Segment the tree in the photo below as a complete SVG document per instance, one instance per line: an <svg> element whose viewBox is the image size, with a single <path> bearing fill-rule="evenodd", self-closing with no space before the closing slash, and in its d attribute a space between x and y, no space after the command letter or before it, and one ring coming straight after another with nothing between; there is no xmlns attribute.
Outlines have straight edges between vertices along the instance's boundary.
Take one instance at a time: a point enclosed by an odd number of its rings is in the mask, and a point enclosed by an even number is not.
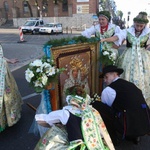
<svg viewBox="0 0 150 150"><path fill-rule="evenodd" d="M124 13L120 10L117 11L117 16L120 17L121 21L122 20L123 14Z"/></svg>

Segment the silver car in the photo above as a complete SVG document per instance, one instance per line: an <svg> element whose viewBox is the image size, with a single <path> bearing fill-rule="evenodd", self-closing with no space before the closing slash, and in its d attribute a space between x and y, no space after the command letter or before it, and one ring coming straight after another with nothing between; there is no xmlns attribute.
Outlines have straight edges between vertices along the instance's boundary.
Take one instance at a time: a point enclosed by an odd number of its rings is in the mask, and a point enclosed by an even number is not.
<svg viewBox="0 0 150 150"><path fill-rule="evenodd" d="M55 34L59 33L63 33L63 31L62 24L60 23L48 23L46 24L42 27L39 29L39 33L43 34L42 33L54 34L55 32Z"/></svg>

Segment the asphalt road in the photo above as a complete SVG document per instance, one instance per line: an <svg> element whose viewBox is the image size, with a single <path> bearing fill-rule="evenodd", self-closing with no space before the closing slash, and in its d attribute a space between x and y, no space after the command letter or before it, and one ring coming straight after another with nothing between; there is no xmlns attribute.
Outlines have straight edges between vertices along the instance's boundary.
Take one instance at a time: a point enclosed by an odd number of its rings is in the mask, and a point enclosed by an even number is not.
<svg viewBox="0 0 150 150"><path fill-rule="evenodd" d="M18 43L18 39L19 39L18 35L17 30L11 31L13 30L4 30L6 31L0 29L0 43L2 44L4 51L4 56L10 58L14 58L14 57L18 58L20 62L16 65L10 65L13 74L15 78L22 96L24 103L22 106L22 116L20 120L17 124L13 126L8 128L2 132L0 134L0 150L33 150L40 137L28 132L33 120L35 113L36 112L25 104L29 103L33 105L34 107L38 107L41 97L41 95L37 95L31 87L30 88L24 77L24 73L26 69L26 65L32 60L42 56L43 54L42 48L44 43L47 42L50 37L49 35L25 35L24 37L26 41L26 42L22 43ZM135 145L131 142L127 141L125 141L119 145L116 149L117 150L149 150L150 148L150 136L143 136L139 145ZM51 36L51 38L58 38L77 35L78 34L71 35L63 34L65 35L60 35L56 36L56 35ZM124 47L124 45L121 49L121 51Z"/></svg>

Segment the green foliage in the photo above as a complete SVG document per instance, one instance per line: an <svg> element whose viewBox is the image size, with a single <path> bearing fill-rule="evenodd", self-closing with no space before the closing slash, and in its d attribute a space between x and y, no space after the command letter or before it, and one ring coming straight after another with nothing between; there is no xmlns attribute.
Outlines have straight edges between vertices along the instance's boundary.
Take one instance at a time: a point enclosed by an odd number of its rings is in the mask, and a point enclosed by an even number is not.
<svg viewBox="0 0 150 150"><path fill-rule="evenodd" d="M66 69L62 68L56 68L55 63L54 65L54 60L46 57L47 56L42 57L41 59L37 59L30 63L28 66L27 70L25 72L25 77L30 86L34 88L37 93L41 93L44 88L45 90L47 86L51 83L57 82L58 81L58 77L60 73L61 73Z"/></svg>
<svg viewBox="0 0 150 150"><path fill-rule="evenodd" d="M117 16L121 16L120 17L121 20L123 16L123 12L120 10L117 11Z"/></svg>
<svg viewBox="0 0 150 150"><path fill-rule="evenodd" d="M100 55L100 59L99 59L101 63L105 66L109 65L113 65L115 63L110 59L109 59L107 55L103 56L105 55Z"/></svg>
<svg viewBox="0 0 150 150"><path fill-rule="evenodd" d="M105 46L104 45L101 54L100 52L100 56L99 60L101 64L105 66L110 65L114 65L115 63L116 58L116 54L114 53Z"/></svg>
<svg viewBox="0 0 150 150"><path fill-rule="evenodd" d="M143 24L147 24L149 21L147 18L147 13L145 12L140 12L138 16L133 19L133 21L139 23Z"/></svg>
<svg viewBox="0 0 150 150"><path fill-rule="evenodd" d="M84 98L86 98L86 92L85 91L81 86L77 85L75 86L74 86L67 88L67 90L65 92L66 95L71 95L76 96L76 95L80 96Z"/></svg>
<svg viewBox="0 0 150 150"><path fill-rule="evenodd" d="M101 11L97 13L97 16L103 15L107 17L109 20L110 22L111 18L111 15L109 11Z"/></svg>
<svg viewBox="0 0 150 150"><path fill-rule="evenodd" d="M72 38L68 37L69 38L54 39L49 40L45 45L45 46L48 45L52 45L52 47L62 46L67 45L75 44L84 43L97 43L95 42L99 41L99 39L95 37L87 38L83 36L76 36Z"/></svg>

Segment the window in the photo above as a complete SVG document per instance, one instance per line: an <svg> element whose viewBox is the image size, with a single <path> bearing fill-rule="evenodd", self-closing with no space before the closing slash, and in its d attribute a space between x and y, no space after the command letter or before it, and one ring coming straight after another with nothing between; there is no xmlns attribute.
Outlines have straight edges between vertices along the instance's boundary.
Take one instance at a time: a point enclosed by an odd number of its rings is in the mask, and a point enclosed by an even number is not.
<svg viewBox="0 0 150 150"><path fill-rule="evenodd" d="M4 3L4 8L7 13L9 11L9 7L7 2L5 0Z"/></svg>
<svg viewBox="0 0 150 150"><path fill-rule="evenodd" d="M28 26L34 26L36 23L36 21L28 21L23 25Z"/></svg>
<svg viewBox="0 0 150 150"><path fill-rule="evenodd" d="M57 24L57 27L62 27L62 24Z"/></svg>
<svg viewBox="0 0 150 150"><path fill-rule="evenodd" d="M68 11L68 0L63 0L62 5L62 10L64 11Z"/></svg>
<svg viewBox="0 0 150 150"><path fill-rule="evenodd" d="M28 5L29 5L27 1L23 1L23 11L24 13L28 13L29 12L29 8Z"/></svg>
<svg viewBox="0 0 150 150"><path fill-rule="evenodd" d="M47 11L48 13L48 1L47 0L43 0L42 3L42 11L46 13Z"/></svg>
<svg viewBox="0 0 150 150"><path fill-rule="evenodd" d="M35 26L39 26L39 22L37 22Z"/></svg>
<svg viewBox="0 0 150 150"><path fill-rule="evenodd" d="M44 23L41 19L40 21L40 25L44 25Z"/></svg>

